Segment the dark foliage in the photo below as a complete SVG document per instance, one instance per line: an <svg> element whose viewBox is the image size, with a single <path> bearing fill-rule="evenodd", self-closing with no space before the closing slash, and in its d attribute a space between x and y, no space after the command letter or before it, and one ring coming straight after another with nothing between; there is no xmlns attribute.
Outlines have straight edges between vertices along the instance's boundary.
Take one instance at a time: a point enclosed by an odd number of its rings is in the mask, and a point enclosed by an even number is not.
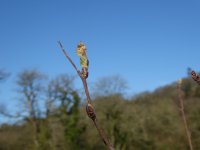
<svg viewBox="0 0 200 150"><path fill-rule="evenodd" d="M188 148L187 140L182 122L177 105L177 88L175 83L171 84L160 88L151 93L148 92L142 93L130 99L126 99L118 94L114 94L109 96L98 96L93 102L98 115L98 119L102 124L111 140L116 150L130 150L134 149L141 150L187 150ZM37 117L36 121L40 123L40 131L37 137L39 144L38 148L34 147L33 128L30 122L26 121L14 125L2 124L0 130L0 150L62 150L87 150L106 149L94 126L90 121L85 112L85 107L80 104L81 99L78 91L74 89L71 78L70 77L62 76L50 82L49 87L50 89L46 91L48 106L46 109L48 112L46 116L41 118ZM182 91L183 89L185 111L191 133L192 141L194 149L200 149L200 90L199 85L189 78L185 78L183 81Z"/></svg>

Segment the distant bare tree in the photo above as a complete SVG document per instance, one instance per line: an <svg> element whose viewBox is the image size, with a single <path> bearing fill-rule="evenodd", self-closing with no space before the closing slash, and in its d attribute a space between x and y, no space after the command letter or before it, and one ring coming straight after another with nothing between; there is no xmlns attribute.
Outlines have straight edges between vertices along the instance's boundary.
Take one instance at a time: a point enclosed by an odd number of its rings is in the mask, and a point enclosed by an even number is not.
<svg viewBox="0 0 200 150"><path fill-rule="evenodd" d="M38 118L42 117L41 116L41 108L39 107L40 101L40 96L43 90L42 82L45 78L45 76L43 74L36 70L24 70L26 71L22 71L18 76L17 83L18 87L18 91L21 95L21 99L20 103L24 105L25 107L24 109L28 119L32 124L34 128L34 140L37 147L38 145L38 140L37 136L40 131L40 126Z"/></svg>
<svg viewBox="0 0 200 150"><path fill-rule="evenodd" d="M117 94L123 95L125 92L125 91L128 87L128 85L125 79L124 80L121 76L117 75L112 76L106 77L101 78L97 81L94 83L93 94L95 96L105 96Z"/></svg>
<svg viewBox="0 0 200 150"><path fill-rule="evenodd" d="M6 109L6 108L4 104L0 104L0 115L7 117L12 117L13 119L14 116L9 114ZM4 71L5 70L0 70L0 82L5 80L10 74Z"/></svg>
<svg viewBox="0 0 200 150"><path fill-rule="evenodd" d="M73 76L69 76L65 74L61 75L60 75L54 79L50 81L50 82L48 86L47 96L48 98L47 104L48 112L51 111L52 104L56 105L57 104L61 108L62 114L65 114L67 112L67 108L69 108L69 105L73 102L71 98L72 94L74 90L73 89L73 83L75 78Z"/></svg>

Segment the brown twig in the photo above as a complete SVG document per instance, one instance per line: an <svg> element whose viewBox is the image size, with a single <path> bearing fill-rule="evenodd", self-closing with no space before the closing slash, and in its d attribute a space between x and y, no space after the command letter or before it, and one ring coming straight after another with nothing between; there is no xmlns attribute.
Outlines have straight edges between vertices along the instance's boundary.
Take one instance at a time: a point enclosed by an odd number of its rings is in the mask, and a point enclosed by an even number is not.
<svg viewBox="0 0 200 150"><path fill-rule="evenodd" d="M182 85L181 81L182 83L181 79L178 83L178 88L177 86L178 90L178 105L181 115L181 119L182 117L183 122L187 137L189 146L190 148L190 150L193 150L193 147L191 138L191 134L188 127L188 123L187 122L185 113L184 108L183 95L183 91L181 89L181 83Z"/></svg>
<svg viewBox="0 0 200 150"><path fill-rule="evenodd" d="M58 41L58 43L64 54L70 62L74 68L77 72L80 77L80 72L77 68L76 66L71 59L63 47L60 41Z"/></svg>
<svg viewBox="0 0 200 150"><path fill-rule="evenodd" d="M114 148L109 140L106 135L104 131L100 126L97 120L96 114L93 106L92 105L90 96L89 91L87 85L87 83L86 78L83 77L81 73L77 68L76 66L71 59L63 47L60 41L58 43L64 54L74 68L77 72L83 83L83 84L85 91L85 92L87 99L86 111L89 118L91 118L102 139L104 143L107 147L110 150L114 150Z"/></svg>
<svg viewBox="0 0 200 150"><path fill-rule="evenodd" d="M194 81L196 81L199 85L200 83L200 76L196 74L196 72L195 71L191 71L191 75Z"/></svg>

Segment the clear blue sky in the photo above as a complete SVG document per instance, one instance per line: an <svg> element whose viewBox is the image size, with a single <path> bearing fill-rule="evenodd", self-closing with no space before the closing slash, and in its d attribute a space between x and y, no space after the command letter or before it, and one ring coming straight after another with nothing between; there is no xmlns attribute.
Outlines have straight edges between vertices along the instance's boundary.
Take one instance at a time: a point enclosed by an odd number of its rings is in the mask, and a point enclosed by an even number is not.
<svg viewBox="0 0 200 150"><path fill-rule="evenodd" d="M189 0L169 0L165 1L159 0L102 0L98 1L86 0L5 0L0 0L0 68L3 68L12 74L8 81L0 85L1 96L8 102L12 97L12 93L15 87L11 86L16 79L16 74L24 69L31 68L37 68L52 77L61 73L75 74L74 70L61 52L56 41L61 40L72 59L79 65L79 60L75 53L76 46L79 41L84 41L87 47L90 64L89 73L90 71L89 82L93 82L100 77L119 74L127 80L130 88L129 91L131 94L147 90L152 90L160 86L167 84L185 76L187 67L190 67L196 70L200 70L200 63L199 59L200 53L200 0L187 1Z"/></svg>

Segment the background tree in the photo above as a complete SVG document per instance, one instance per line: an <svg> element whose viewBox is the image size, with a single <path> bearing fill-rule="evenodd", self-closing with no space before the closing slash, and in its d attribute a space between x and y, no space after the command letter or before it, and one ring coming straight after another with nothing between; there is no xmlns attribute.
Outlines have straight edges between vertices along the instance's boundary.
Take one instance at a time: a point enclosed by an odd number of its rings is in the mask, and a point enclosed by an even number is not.
<svg viewBox="0 0 200 150"><path fill-rule="evenodd" d="M17 81L18 91L21 96L20 102L23 106L24 104L24 109L23 113L32 125L34 129L33 135L35 145L37 149L40 147L40 143L39 136L41 130L40 121L41 117L42 119L42 111L43 113L42 106L42 99L41 95L43 95L44 89L43 85L42 87L42 82L45 78L45 76L43 74L36 70L24 70L26 71L22 71L18 76Z"/></svg>
<svg viewBox="0 0 200 150"><path fill-rule="evenodd" d="M13 119L13 115L9 114L6 109L6 106L5 105L1 103L0 106L0 115L2 115L4 117L12 117ZM4 81L5 79L9 77L10 74L9 73L4 71L5 70L0 70L0 82Z"/></svg>
<svg viewBox="0 0 200 150"><path fill-rule="evenodd" d="M126 90L127 90L128 86L128 85L125 79L118 75L113 75L115 76L110 76L101 78L94 83L94 86L92 92L93 90L93 95L97 97L100 96L108 96L117 94L122 95L124 95Z"/></svg>
<svg viewBox="0 0 200 150"><path fill-rule="evenodd" d="M5 150L70 150L83 150L106 149L100 138L96 138L98 133L92 124L87 123L91 120L86 115L84 106L80 105L80 100L79 91L75 89L74 77L66 75L59 75L47 84L44 84L44 78L35 80L33 85L41 85L37 92L35 100L38 104L36 108L36 116L35 120L39 126L39 132L35 134L34 124L30 121L29 109L26 96L22 93L23 89L21 86L18 86L21 98L19 102L26 107L19 107L26 119L25 121L20 117L21 120L12 125L10 124L0 124L0 149ZM130 149L147 150L163 149L178 150L188 150L188 146L184 128L179 114L179 110L177 106L177 89L176 82L159 88L152 92L146 92L139 94L133 98L127 99L119 95L102 96L96 97L93 101L99 120L105 128L108 135L116 150ZM189 94L184 101L185 111L189 125L194 149L200 149L200 107L199 94ZM194 86L196 92L199 85L188 77L183 79L182 88L184 96L185 94L194 91L189 88L190 92L188 92L186 87L190 81ZM33 142L36 135L39 147L36 147ZM12 110L7 109L6 112L10 112ZM2 111L5 107L0 107ZM43 86L46 86L45 91Z"/></svg>
<svg viewBox="0 0 200 150"><path fill-rule="evenodd" d="M60 75L54 79L50 81L48 88L48 94L49 100L48 107L49 113L59 119L63 127L63 130L66 141L70 144L67 145L71 145L70 149L80 149L82 143L80 137L81 134L84 130L84 124L83 126L79 126L80 113L79 114L80 98L77 91L73 86L75 77L64 74L65 75Z"/></svg>
<svg viewBox="0 0 200 150"><path fill-rule="evenodd" d="M125 108L125 101L121 96L117 95L113 95L111 96L103 97L99 97L95 99L95 104L96 106L100 105L103 107L99 107L96 111L102 115L98 117L102 117L104 119L103 122L106 122L106 130L109 135L110 138L111 136L111 141L116 150L122 150L129 149L127 143L126 143L128 136L127 137L128 133L127 130L124 130L123 125L124 121L125 122L124 118L125 120L124 110L120 108Z"/></svg>

